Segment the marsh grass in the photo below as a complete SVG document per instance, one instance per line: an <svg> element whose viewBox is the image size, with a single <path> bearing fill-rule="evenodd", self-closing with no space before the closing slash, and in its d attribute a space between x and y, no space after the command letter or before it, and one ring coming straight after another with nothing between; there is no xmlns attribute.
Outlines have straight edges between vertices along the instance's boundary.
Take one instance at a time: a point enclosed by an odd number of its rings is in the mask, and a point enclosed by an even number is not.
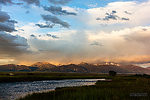
<svg viewBox="0 0 150 100"><path fill-rule="evenodd" d="M11 73L5 72L1 72L0 75L0 83L3 82L17 82L34 81L49 80L55 80L70 79L92 79L103 78L110 77L106 74L90 73L56 73L40 72L13 72L13 75L8 75Z"/></svg>
<svg viewBox="0 0 150 100"><path fill-rule="evenodd" d="M118 76L116 77L112 77L112 81L111 82L103 81L99 81L95 84L97 85L88 86L72 87L58 88L54 91L42 93L36 93L32 94L18 100L150 100L150 95L149 97L150 91L150 79L148 78L132 76ZM145 95L130 96L131 93L136 94L141 93L146 93L147 95L143 96Z"/></svg>

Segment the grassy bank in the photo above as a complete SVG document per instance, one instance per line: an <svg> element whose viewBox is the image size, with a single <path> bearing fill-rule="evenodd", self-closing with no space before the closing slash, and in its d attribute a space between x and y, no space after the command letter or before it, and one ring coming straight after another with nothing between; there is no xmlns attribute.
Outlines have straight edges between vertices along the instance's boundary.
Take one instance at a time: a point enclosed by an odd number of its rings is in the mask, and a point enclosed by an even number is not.
<svg viewBox="0 0 150 100"><path fill-rule="evenodd" d="M96 84L96 85L91 86L75 87L57 88L56 91L41 93L36 93L32 94L20 99L21 100L150 100L150 95L149 97L150 91L150 79L139 76L116 76L118 77L113 77L111 82L106 82L98 81Z"/></svg>
<svg viewBox="0 0 150 100"><path fill-rule="evenodd" d="M105 78L110 77L106 74L100 74L84 73L54 73L42 72L44 73L40 72L12 72L14 73L10 72L0 72L0 83L3 82L18 82L25 81L23 82L28 81L33 81L48 80L54 80L69 79L92 79L90 78L94 79L95 77L95 79L100 78Z"/></svg>

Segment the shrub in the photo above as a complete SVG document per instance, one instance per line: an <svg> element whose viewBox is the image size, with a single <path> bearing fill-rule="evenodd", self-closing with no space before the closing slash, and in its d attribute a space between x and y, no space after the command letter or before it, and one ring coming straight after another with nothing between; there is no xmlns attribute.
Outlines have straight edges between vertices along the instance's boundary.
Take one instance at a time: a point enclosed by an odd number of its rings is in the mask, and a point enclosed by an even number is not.
<svg viewBox="0 0 150 100"><path fill-rule="evenodd" d="M109 71L109 75L112 76L116 76L117 72L113 71Z"/></svg>

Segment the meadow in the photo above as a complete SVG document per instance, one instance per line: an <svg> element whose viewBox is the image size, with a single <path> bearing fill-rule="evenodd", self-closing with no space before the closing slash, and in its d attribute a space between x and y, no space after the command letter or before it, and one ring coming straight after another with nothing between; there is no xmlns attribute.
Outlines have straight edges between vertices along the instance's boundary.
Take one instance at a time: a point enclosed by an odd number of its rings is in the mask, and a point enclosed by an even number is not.
<svg viewBox="0 0 150 100"><path fill-rule="evenodd" d="M0 72L0 83L5 82L19 82L34 81L49 80L55 80L70 79L94 79L103 78L107 78L109 77L108 74L104 74L92 73L57 73L41 72Z"/></svg>
<svg viewBox="0 0 150 100"><path fill-rule="evenodd" d="M26 96L26 97L18 99L21 100L150 100L150 80L149 76L137 75L132 75L128 76L122 76L108 77L112 79L112 81L98 81L95 85L89 86L70 87L58 88L57 87L55 91L46 92L42 93L34 93Z"/></svg>
<svg viewBox="0 0 150 100"><path fill-rule="evenodd" d="M103 78L108 79L112 79L112 81L98 81L95 85L89 86L68 87L60 88L56 88L56 90L54 91L45 92L41 93L34 93L26 96L26 97L18 99L21 100L150 100L150 76L145 74L146 75L139 75L123 74L119 74L116 76L109 76L108 74L90 73L58 73L38 72L0 72L0 83L5 82L10 82L33 81L48 80L52 80L71 79L101 79Z"/></svg>

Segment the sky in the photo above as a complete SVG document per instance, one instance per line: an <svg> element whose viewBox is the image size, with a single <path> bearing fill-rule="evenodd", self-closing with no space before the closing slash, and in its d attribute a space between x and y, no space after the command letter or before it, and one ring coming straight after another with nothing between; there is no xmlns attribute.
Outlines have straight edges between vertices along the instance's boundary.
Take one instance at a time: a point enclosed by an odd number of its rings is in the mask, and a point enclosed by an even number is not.
<svg viewBox="0 0 150 100"><path fill-rule="evenodd" d="M47 62L54 64L68 64L73 63L77 64L83 62L95 63L106 62L128 63L135 64L143 64L150 63L150 10L150 0L85 0L21 0L0 0L0 64L21 64L30 65L36 62L42 61Z"/></svg>

